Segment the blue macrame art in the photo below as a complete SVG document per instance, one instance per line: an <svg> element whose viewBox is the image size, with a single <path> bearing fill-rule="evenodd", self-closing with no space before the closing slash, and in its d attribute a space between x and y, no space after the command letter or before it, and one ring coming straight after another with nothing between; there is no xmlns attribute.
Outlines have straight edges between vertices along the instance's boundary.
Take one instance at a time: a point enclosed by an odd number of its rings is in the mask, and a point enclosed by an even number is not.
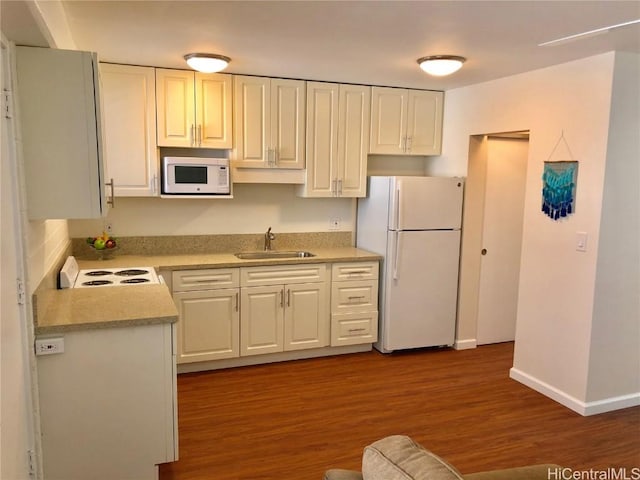
<svg viewBox="0 0 640 480"><path fill-rule="evenodd" d="M554 220L558 220L567 216L575 212L575 198L578 162L574 161L560 161L558 162L545 162L544 167L542 197L542 211L547 215Z"/></svg>

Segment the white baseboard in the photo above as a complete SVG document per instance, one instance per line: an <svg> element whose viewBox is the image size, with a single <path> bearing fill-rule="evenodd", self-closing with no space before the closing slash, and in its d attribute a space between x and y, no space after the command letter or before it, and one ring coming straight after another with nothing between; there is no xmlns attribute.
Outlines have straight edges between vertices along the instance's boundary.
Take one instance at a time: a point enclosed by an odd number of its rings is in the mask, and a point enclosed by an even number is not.
<svg viewBox="0 0 640 480"><path fill-rule="evenodd" d="M456 350L460 350L473 349L477 347L477 340L475 339L465 339L463 340L455 340L453 347Z"/></svg>
<svg viewBox="0 0 640 480"><path fill-rule="evenodd" d="M538 379L519 370L514 367L510 369L510 378L515 380L544 395L572 410L584 416L588 416L626 408L640 405L640 392L591 402L584 402Z"/></svg>

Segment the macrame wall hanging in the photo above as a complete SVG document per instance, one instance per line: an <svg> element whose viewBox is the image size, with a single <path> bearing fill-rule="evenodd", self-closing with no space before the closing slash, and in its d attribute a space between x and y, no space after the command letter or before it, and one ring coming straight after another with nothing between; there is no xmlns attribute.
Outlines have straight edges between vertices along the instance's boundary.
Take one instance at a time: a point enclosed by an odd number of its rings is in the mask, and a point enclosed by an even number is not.
<svg viewBox="0 0 640 480"><path fill-rule="evenodd" d="M562 133L559 139L551 153L548 160L544 162L544 170L542 178L543 183L542 192L542 212L555 221L562 219L575 212L575 204L578 168L578 162L574 160L569 146ZM551 158L561 142L563 142L572 160L551 161Z"/></svg>

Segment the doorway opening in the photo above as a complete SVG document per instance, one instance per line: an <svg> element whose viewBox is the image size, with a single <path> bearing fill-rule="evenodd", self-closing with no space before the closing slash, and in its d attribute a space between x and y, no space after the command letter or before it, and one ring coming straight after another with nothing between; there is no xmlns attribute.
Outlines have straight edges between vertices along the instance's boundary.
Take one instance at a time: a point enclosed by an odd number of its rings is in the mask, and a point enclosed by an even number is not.
<svg viewBox="0 0 640 480"><path fill-rule="evenodd" d="M473 335L474 339L467 342L477 345L514 341L516 324L523 219L529 140L528 130L470 136L470 142L468 175L466 183L462 249L463 260L461 275L460 313L468 330L467 338Z"/></svg>

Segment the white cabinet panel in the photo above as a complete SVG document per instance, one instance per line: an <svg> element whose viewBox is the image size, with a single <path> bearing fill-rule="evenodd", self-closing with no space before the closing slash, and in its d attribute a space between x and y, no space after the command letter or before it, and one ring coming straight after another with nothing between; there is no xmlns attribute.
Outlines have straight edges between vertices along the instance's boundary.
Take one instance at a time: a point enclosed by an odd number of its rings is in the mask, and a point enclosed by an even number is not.
<svg viewBox="0 0 640 480"><path fill-rule="evenodd" d="M205 291L178 292L173 295L180 317L178 328L178 362L183 363L239 357L239 289L220 289Z"/></svg>
<svg viewBox="0 0 640 480"><path fill-rule="evenodd" d="M104 171L103 132L97 54L88 52L30 47L16 47L16 60L17 94L20 116L26 190L27 214L30 219L72 219L99 218L106 215L108 209L104 189Z"/></svg>
<svg viewBox="0 0 640 480"><path fill-rule="evenodd" d="M307 164L305 184L298 188L298 194L305 197L362 197L366 195L366 175L370 119L370 86L343 85L319 82L307 82Z"/></svg>
<svg viewBox="0 0 640 480"><path fill-rule="evenodd" d="M119 196L156 196L158 192L159 170L158 156L156 144L155 68L101 63L100 67L104 110L104 124L106 159L106 177L114 179L114 195Z"/></svg>
<svg viewBox="0 0 640 480"><path fill-rule="evenodd" d="M304 156L305 94L305 81L245 76L234 76L234 133L236 144L233 154L234 166L239 168L288 169L301 169L305 167Z"/></svg>
<svg viewBox="0 0 640 480"><path fill-rule="evenodd" d="M241 289L241 356L279 352L283 351L284 321L284 286L265 286L263 287L246 287Z"/></svg>
<svg viewBox="0 0 640 480"><path fill-rule="evenodd" d="M205 74L188 71L164 69L156 68L157 124L157 145L167 147L232 148L232 76L227 74Z"/></svg>
<svg viewBox="0 0 640 480"><path fill-rule="evenodd" d="M409 155L439 155L441 148L443 103L444 93L439 91L413 90L385 87L372 87L372 94L371 129L369 153L376 154Z"/></svg>

